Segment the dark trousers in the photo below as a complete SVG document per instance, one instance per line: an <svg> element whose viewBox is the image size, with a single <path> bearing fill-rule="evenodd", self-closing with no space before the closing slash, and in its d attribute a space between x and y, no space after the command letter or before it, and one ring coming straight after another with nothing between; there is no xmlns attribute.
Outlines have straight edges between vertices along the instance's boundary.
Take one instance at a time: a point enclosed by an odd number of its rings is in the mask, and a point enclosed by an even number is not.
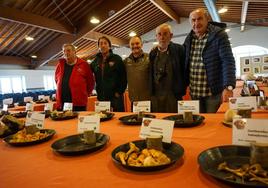
<svg viewBox="0 0 268 188"><path fill-rule="evenodd" d="M122 112L126 111L124 109L124 99L123 95L121 95L117 98L118 97L114 97L111 101L111 105L113 113L114 112Z"/></svg>
<svg viewBox="0 0 268 188"><path fill-rule="evenodd" d="M221 94L214 95L207 97L199 97L199 98L191 96L192 100L199 100L200 108L200 113L216 113L221 104L222 100L221 97L222 99L222 94L220 93Z"/></svg>

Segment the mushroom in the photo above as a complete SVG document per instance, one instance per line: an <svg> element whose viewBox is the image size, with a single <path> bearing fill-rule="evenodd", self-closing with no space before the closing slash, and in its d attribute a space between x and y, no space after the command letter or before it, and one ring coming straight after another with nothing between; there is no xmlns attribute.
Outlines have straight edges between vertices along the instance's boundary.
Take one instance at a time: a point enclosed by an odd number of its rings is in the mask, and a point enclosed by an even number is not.
<svg viewBox="0 0 268 188"><path fill-rule="evenodd" d="M130 142L129 145L130 149L128 150L126 154L126 158L128 158L129 155L133 152L138 152L141 150L137 147L136 146L134 143Z"/></svg>
<svg viewBox="0 0 268 188"><path fill-rule="evenodd" d="M126 153L121 151L117 153L116 153L115 157L117 158L115 159L119 159L123 165L126 165L126 160L125 162L126 157Z"/></svg>
<svg viewBox="0 0 268 188"><path fill-rule="evenodd" d="M243 178L246 173L246 172L241 169L243 168L233 169L232 169L228 167L226 162L224 162L218 165L218 170L223 170L233 173L238 176L242 178Z"/></svg>

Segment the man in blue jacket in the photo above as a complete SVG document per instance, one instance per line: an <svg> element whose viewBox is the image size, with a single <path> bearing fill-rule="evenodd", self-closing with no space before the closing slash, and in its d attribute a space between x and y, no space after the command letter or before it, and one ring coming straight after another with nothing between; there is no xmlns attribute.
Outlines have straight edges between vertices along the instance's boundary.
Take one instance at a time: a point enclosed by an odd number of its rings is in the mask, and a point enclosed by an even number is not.
<svg viewBox="0 0 268 188"><path fill-rule="evenodd" d="M193 28L186 38L184 44L186 54L185 63L185 68L187 79L187 83L190 87L190 93L192 100L200 100L200 113L215 113L219 107L222 101L228 101L228 98L233 96L233 90L235 87L236 80L235 75L235 62L227 33L225 31L226 24L223 23L209 22L209 18L205 9L196 9L190 13L190 22Z"/></svg>

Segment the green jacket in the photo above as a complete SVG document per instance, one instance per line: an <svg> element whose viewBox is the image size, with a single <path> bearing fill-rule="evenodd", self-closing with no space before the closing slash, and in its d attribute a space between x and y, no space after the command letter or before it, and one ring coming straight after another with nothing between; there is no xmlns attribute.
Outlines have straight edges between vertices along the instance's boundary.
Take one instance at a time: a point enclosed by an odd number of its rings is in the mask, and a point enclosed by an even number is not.
<svg viewBox="0 0 268 188"><path fill-rule="evenodd" d="M124 92L126 88L127 84L126 72L122 59L119 55L115 54L114 55L111 51L107 59L102 66L102 55L101 53L97 53L96 57L92 63L91 62L91 67L93 72L95 76L96 84L97 98L102 101L105 100L112 100L115 96L116 92L122 95ZM101 67L102 67L103 66L103 71Z"/></svg>

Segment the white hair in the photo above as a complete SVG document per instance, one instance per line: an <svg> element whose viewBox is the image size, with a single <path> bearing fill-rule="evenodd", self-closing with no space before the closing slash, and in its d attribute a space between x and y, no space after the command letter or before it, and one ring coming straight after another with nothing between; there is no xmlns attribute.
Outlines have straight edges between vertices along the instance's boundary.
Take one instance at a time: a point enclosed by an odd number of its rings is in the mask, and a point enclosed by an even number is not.
<svg viewBox="0 0 268 188"><path fill-rule="evenodd" d="M172 33L172 28L169 24L165 23L160 25L156 28L156 33L158 33L161 28L168 28L169 32Z"/></svg>

